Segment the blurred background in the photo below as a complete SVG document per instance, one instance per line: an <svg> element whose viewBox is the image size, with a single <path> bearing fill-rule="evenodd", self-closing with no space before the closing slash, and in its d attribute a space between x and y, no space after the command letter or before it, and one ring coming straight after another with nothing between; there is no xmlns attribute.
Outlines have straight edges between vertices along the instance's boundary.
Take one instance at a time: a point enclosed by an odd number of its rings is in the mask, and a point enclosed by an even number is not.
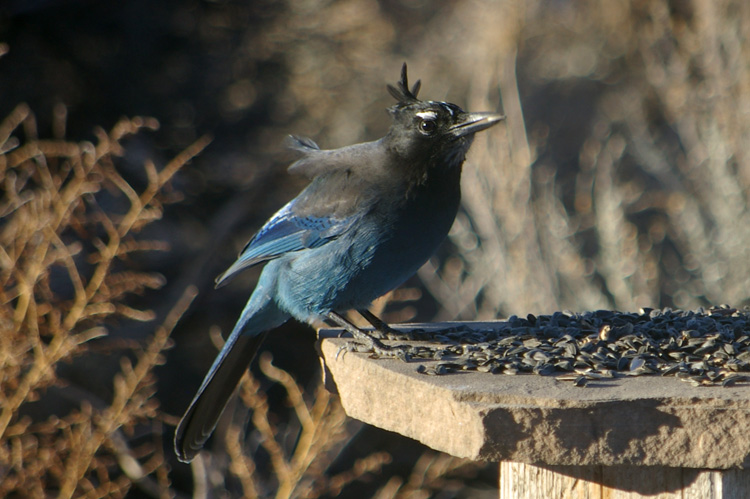
<svg viewBox="0 0 750 499"><path fill-rule="evenodd" d="M251 378L241 399L252 411L238 403L198 464L178 464L171 453L172 429L214 358L221 333L231 330L260 270L252 269L218 291L212 280L228 266L257 228L306 184L285 171L293 156L281 146L286 134L310 136L326 149L382 137L390 121L384 109L393 104L384 85L397 81L402 61L408 61L410 80L422 79L421 98L448 101L473 111L503 110L508 121L478 136L463 170L463 206L446 244L404 287L374 305L388 321L486 320L518 315L601 309L636 311L642 307L694 308L714 304L747 305L750 282L750 159L744 149L750 140L750 4L744 0L495 1L491 0L168 0L158 1L6 0L0 4L0 128L3 186L3 324L25 339L29 332L25 293L64 311L76 306L77 290L53 269L76 264L84 285L96 277L96 260L43 260L50 270L39 273L45 294L19 278L23 257L13 257L13 219L21 204L10 193L18 178L25 178L32 199L46 189L63 189L67 181L46 183L37 170L44 139L60 144L112 144L97 178L108 180L109 165L117 171L116 190L81 194L81 207L94 200L102 212L123 213L124 183L140 193L154 185L145 163L163 172L175 157L180 168L167 184L156 215L133 228L133 241L150 241L155 251L138 251L112 267L156 279L108 300L119 305L101 319L108 336L80 343L54 362L46 384L14 396L41 357L33 351L55 343L50 339L24 349L29 363L13 362L7 352L3 397L16 400L16 411L0 418L0 470L8 492L18 492L35 480L40 489L138 497L214 494L309 497L496 497L496 466L468 463L435 453L407 439L344 419L334 399L322 393L313 329L291 322L269 337L266 349L292 382L261 361ZM68 437L60 422L82 417L82 401L99 400L103 412L118 398L112 380L126 371L121 358L137 360L187 288L198 293L151 364L148 398L159 405L111 428L87 461L54 441ZM62 479L29 467L47 445L62 468L74 461L81 468L79 484L69 490ZM84 255L101 255L96 233L71 222L58 231L65 245L77 238ZM114 127L124 117L146 116L149 130L115 137ZM300 457L300 435L330 432L327 444ZM76 168L51 160L44 167L64 177ZM312 430L299 419L305 408L320 416ZM37 147L29 160L10 155L20 145ZM95 321L70 322L69 332L89 331ZM234 450L222 434L242 438L243 448ZM288 401L297 386L302 399Z"/></svg>

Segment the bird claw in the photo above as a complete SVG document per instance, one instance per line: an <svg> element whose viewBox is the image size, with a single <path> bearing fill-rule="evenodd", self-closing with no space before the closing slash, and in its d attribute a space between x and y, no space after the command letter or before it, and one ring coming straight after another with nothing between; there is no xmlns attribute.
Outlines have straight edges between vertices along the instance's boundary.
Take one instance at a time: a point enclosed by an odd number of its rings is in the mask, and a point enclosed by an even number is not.
<svg viewBox="0 0 750 499"><path fill-rule="evenodd" d="M401 341L415 341L419 339L412 331L402 331L390 328L385 334L385 339Z"/></svg>
<svg viewBox="0 0 750 499"><path fill-rule="evenodd" d="M391 327L384 321L379 318L367 309L360 309L359 312L374 328L366 333L374 338L381 339L399 340L402 341L414 340L417 338L409 331L400 331Z"/></svg>
<svg viewBox="0 0 750 499"><path fill-rule="evenodd" d="M384 339L400 341L413 341L417 338L409 331L402 331L392 328L384 323L376 328L368 331L369 335L380 340Z"/></svg>
<svg viewBox="0 0 750 499"><path fill-rule="evenodd" d="M397 345L393 346L383 345L381 346L372 348L373 356L379 358L395 358L408 363L411 359L411 348L405 345Z"/></svg>
<svg viewBox="0 0 750 499"><path fill-rule="evenodd" d="M396 345L392 346L384 344L376 338L371 337L367 340L360 338L349 341L339 347L335 356L337 361L342 353L345 354L350 352L361 353L369 353L374 358L392 358L401 360L408 363L411 359L415 349L406 345Z"/></svg>
<svg viewBox="0 0 750 499"><path fill-rule="evenodd" d="M352 352L359 353L367 353L373 350L369 349L368 350L368 346L358 342L354 341L347 341L345 344L340 346L336 353L335 358L337 361L342 353L347 353Z"/></svg>
<svg viewBox="0 0 750 499"><path fill-rule="evenodd" d="M369 331L365 331L355 326L343 317L332 311L327 314L329 318L340 325L353 336L354 340L348 342L339 349L336 355L337 360L342 351L365 353L371 353L373 357L384 358L397 358L407 362L415 355L419 353L418 348L405 345L398 345L392 346L384 344L378 336L383 333L390 334L394 333L401 335L371 313L365 310L359 312L373 324L378 332Z"/></svg>

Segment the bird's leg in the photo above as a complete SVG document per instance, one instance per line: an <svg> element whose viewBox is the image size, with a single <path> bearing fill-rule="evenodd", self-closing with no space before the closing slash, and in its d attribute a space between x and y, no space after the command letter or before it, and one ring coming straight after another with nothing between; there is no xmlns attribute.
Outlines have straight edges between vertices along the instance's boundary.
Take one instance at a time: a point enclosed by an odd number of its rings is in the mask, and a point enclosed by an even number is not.
<svg viewBox="0 0 750 499"><path fill-rule="evenodd" d="M383 343L377 338L359 328L338 313L332 311L327 313L327 317L350 333L360 344L342 348L359 352L366 351L370 351L382 357L395 357L408 362L410 355L410 347L404 346L390 346ZM362 346L366 350L361 350Z"/></svg>
<svg viewBox="0 0 750 499"><path fill-rule="evenodd" d="M414 339L412 334L409 332L403 332L390 327L389 325L374 314L365 308L357 310L360 315L370 323L381 336L379 338L388 338L409 339Z"/></svg>

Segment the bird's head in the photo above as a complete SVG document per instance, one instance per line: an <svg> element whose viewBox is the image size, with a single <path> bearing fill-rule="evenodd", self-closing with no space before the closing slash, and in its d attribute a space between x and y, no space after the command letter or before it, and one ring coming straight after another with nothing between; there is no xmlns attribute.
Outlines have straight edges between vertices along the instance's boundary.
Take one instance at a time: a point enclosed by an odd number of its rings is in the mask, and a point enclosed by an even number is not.
<svg viewBox="0 0 750 499"><path fill-rule="evenodd" d="M389 109L394 121L386 137L390 147L399 154L411 158L423 157L433 162L441 159L450 164L461 164L472 142L475 133L488 128L504 119L504 115L488 112L473 113L464 111L458 106L451 103L436 101L421 101L417 97L421 84L419 80L409 89L406 63L403 64L401 74L401 78L396 86L388 85L389 92L399 102Z"/></svg>

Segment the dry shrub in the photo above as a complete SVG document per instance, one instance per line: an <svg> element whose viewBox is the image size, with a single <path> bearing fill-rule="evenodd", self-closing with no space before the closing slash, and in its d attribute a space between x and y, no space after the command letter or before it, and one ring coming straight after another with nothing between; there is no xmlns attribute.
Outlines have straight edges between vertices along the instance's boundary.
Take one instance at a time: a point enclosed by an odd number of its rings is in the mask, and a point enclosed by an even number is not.
<svg viewBox="0 0 750 499"><path fill-rule="evenodd" d="M319 381L306 391L289 373L273 365L271 355L266 352L261 354L258 363L265 380L255 377L249 370L241 381L237 400L242 406L235 411L231 402L215 433L212 446L197 456L192 465L195 495L199 496L225 493L245 497L312 498L337 495L348 485L371 473L377 473L392 460L387 452L375 452L354 462L348 470L332 476L325 471L351 436L347 428L347 417L336 395L327 390L323 383ZM286 394L285 401L292 413L291 417L272 411L266 391L262 387L266 380L279 385ZM246 422L248 409L250 413L249 435L245 435L244 428L238 421ZM221 343L220 337L215 329L214 342ZM233 418L233 413L242 416Z"/></svg>
<svg viewBox="0 0 750 499"><path fill-rule="evenodd" d="M507 123L478 137L463 173L464 210L450 235L457 249L420 270L420 276L443 307L438 318L489 319L512 314L543 313L566 308L577 311L600 308L636 310L640 307L696 307L719 303L746 304L750 285L750 240L749 220L750 164L745 148L750 136L750 69L746 62L750 57L750 4L740 0L529 2L456 2L438 14L425 29L426 37L411 52L411 58L430 61L429 71L419 73L431 95L435 84L450 85L452 98L472 109L492 109L501 93ZM460 40L460 44L439 43L444 39Z"/></svg>
<svg viewBox="0 0 750 499"><path fill-rule="evenodd" d="M45 399L51 387L66 389L66 381L56 376L57 365L80 358L94 341L106 341L105 321L118 317L140 321L153 320L153 313L129 306L126 298L163 285L160 275L128 269L128 257L136 252L166 249L162 242L137 239L139 230L162 215L164 202L169 200L167 184L181 166L208 144L203 138L160 170L149 160L144 163L148 185L139 193L118 173L115 159L123 154L123 139L144 129L153 130L159 125L151 118L122 119L108 132L96 130L97 143L64 141L65 110L58 107L53 140L38 140L34 117L26 105L19 105L0 125L0 178L4 193L0 207L0 326L0 497L12 494L42 496L53 492L61 496L123 496L135 482L155 494L168 490L165 473L152 474L164 463L159 444L130 450L127 437L138 423L157 419L157 402L150 397L154 392L152 368L162 362L161 353L167 346L170 332L196 292L189 288L146 345L133 347L134 364L122 352L120 373L114 378L113 399L102 407L83 390L67 387L78 400L76 409L61 415ZM45 407L50 416L41 420L22 415L32 405Z"/></svg>
<svg viewBox="0 0 750 499"><path fill-rule="evenodd" d="M379 489L375 498L380 499L426 499L432 497L469 497L471 493L466 486L468 481L475 478L480 465L476 462L451 456L447 454L426 451L415 464L410 474L405 480L399 477L393 477Z"/></svg>

